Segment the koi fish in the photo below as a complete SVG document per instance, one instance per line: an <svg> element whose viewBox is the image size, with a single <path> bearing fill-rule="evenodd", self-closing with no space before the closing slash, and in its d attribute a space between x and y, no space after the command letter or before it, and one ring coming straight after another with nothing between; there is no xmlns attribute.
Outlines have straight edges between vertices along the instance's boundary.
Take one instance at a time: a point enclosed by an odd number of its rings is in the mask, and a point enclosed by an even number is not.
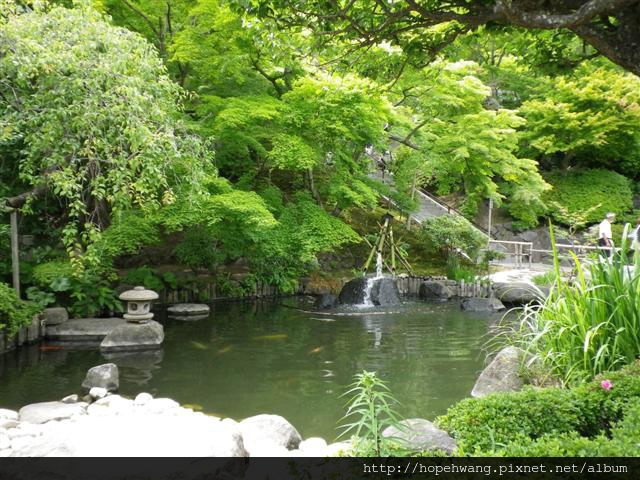
<svg viewBox="0 0 640 480"><path fill-rule="evenodd" d="M233 347L230 345L218 350L218 352L216 353L221 354L227 353L232 350Z"/></svg>
<svg viewBox="0 0 640 480"><path fill-rule="evenodd" d="M271 335L266 335L253 337L254 340L282 340L288 338L288 334L273 334Z"/></svg>
<svg viewBox="0 0 640 480"><path fill-rule="evenodd" d="M40 346L39 349L41 351L54 351L63 350L64 348L63 346L59 346L43 345L44 346Z"/></svg>
<svg viewBox="0 0 640 480"><path fill-rule="evenodd" d="M314 348L307 353L311 354L314 354L322 352L324 350L324 346L322 346Z"/></svg>
<svg viewBox="0 0 640 480"><path fill-rule="evenodd" d="M206 345L202 343L196 341L192 341L191 344L196 348L202 350L207 350L209 347Z"/></svg>
<svg viewBox="0 0 640 480"><path fill-rule="evenodd" d="M200 411L203 409L202 405L196 404L183 404L182 406L186 408L189 408L195 411Z"/></svg>

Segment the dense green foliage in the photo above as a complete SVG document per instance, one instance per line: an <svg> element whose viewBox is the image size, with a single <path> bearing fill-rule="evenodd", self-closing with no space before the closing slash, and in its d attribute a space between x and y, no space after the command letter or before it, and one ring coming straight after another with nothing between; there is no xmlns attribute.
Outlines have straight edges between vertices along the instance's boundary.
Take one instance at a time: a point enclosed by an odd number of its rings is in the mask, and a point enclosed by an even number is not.
<svg viewBox="0 0 640 480"><path fill-rule="evenodd" d="M544 195L544 201L549 207L550 216L558 223L572 227L576 225L580 226L600 222L609 211L620 215L631 210L633 203L633 197L629 180L623 176L612 171L601 169L585 169L587 170L553 171L545 174L545 180L554 187Z"/></svg>
<svg viewBox="0 0 640 480"><path fill-rule="evenodd" d="M189 178L190 171L204 168L203 156L205 152L197 138L187 134L176 116L181 92L166 74L164 65L154 49L134 33L110 25L92 9L83 7L71 10L60 8L20 15L0 27L0 70L4 79L0 87L0 110L2 117L0 142L4 151L14 158L13 173L23 188L45 185L64 206L68 218L61 237L73 261L113 217L132 207L152 209L170 200L171 189Z"/></svg>
<svg viewBox="0 0 640 480"><path fill-rule="evenodd" d="M486 244L487 239L485 235L476 228L467 220L461 217L448 216L445 215L432 218L424 222L421 228L421 235L426 245L436 251L440 254L448 257L460 251L472 258L476 258L480 248Z"/></svg>
<svg viewBox="0 0 640 480"><path fill-rule="evenodd" d="M40 307L30 302L26 302L18 298L14 290L7 284L0 282L0 330L3 330L11 337L21 328L28 325L32 322L34 315L40 311Z"/></svg>
<svg viewBox="0 0 640 480"><path fill-rule="evenodd" d="M504 450L499 452L500 456L513 457L613 457L638 456L638 442L640 438L640 399L634 398L623 412L623 418L612 427L609 434L600 434L592 438L581 437L577 432L558 434L547 434L538 439L523 439L516 443L510 443Z"/></svg>
<svg viewBox="0 0 640 480"><path fill-rule="evenodd" d="M542 364L547 372L560 378L568 384L575 384L590 378L599 373L619 368L635 360L640 351L640 256L636 251L632 264L627 266L627 245L624 241L621 252L615 261L594 261L585 266L574 256L577 279L573 283L561 277L557 251L555 255L555 273L556 281L543 305L526 307L522 314L519 328L512 332L507 328L509 340L534 355Z"/></svg>
<svg viewBox="0 0 640 480"><path fill-rule="evenodd" d="M636 362L623 370L609 373L583 385L571 389L549 388L527 388L520 392L496 394L477 399L466 399L451 407L445 415L437 419L438 425L450 433L457 440L460 454L473 455L553 455L557 450L541 450L541 445L559 445L553 438L571 438L572 442L566 444L566 448L572 448L571 454L588 456L593 450L582 451L580 446L593 441L603 455L607 448L620 448L619 455L628 454L629 450L638 439L637 425L632 425L637 415L637 406L640 399L640 364ZM613 428L616 436L611 445L608 440ZM610 390L603 387L604 379L611 384Z"/></svg>
<svg viewBox="0 0 640 480"><path fill-rule="evenodd" d="M580 67L571 75L544 79L536 90L535 96L521 105L520 112L528 122L523 130L522 140L527 149L548 162L555 157L556 165L566 168L573 166L586 166L610 168L636 179L640 174L640 78L605 66L587 64Z"/></svg>
<svg viewBox="0 0 640 480"><path fill-rule="evenodd" d="M600 58L566 32L533 32L512 28L482 27L463 35L456 25L442 25L409 42L404 34L390 43L374 43L363 50L302 28L283 29L274 16L225 0L146 0L86 2L25 7L23 3L4 0L0 32L0 72L6 80L0 87L0 198L30 197L21 213L21 234L35 235L36 245L23 251L22 289L42 305L56 303L86 312L91 293L83 285L95 282L104 289L96 300L104 311L114 308L115 265L156 268L155 261L206 273L223 285L233 262L247 267L252 278L290 289L297 279L323 267L322 256L335 259L375 229L375 222L359 223L386 195L405 216L416 207L416 189L423 188L458 199L465 215L472 217L487 198L507 210L516 228L534 227L545 215L576 230L598 220L603 211L625 212L632 202L627 182L611 169L635 179L639 155L638 79ZM437 220L405 237L421 237L410 248L409 256L439 258L459 249L475 258L482 241L458 220ZM394 174L395 189L368 176L375 162L385 150L386 168ZM8 226L0 222L0 277L9 279ZM451 261L450 274L458 279L473 274ZM45 256L36 253L45 245L51 249Z"/></svg>

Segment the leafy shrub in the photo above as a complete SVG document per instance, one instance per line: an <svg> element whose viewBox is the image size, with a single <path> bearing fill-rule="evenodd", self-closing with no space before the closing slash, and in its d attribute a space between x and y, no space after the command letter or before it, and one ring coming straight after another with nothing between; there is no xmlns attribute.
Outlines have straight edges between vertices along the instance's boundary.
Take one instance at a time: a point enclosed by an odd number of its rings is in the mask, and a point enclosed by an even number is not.
<svg viewBox="0 0 640 480"><path fill-rule="evenodd" d="M27 288L25 292L28 299L39 307L43 309L50 305L55 303L56 297L54 293L50 291L41 289L37 287L32 286L32 287Z"/></svg>
<svg viewBox="0 0 640 480"><path fill-rule="evenodd" d="M478 399L465 399L449 409L446 415L438 419L438 425L454 436L461 451L468 454L492 451L515 439L526 438L537 438L547 433L559 433L575 431L580 425L580 409L570 398L569 391L557 389L539 389L528 388L521 392L492 395Z"/></svg>
<svg viewBox="0 0 640 480"><path fill-rule="evenodd" d="M160 274L148 266L142 266L142 267L130 270L121 278L124 283L135 285L141 285L152 290L159 291L167 288L168 287L173 289L177 288L177 277L171 272L167 272Z"/></svg>
<svg viewBox="0 0 640 480"><path fill-rule="evenodd" d="M31 323L33 316L41 310L38 306L32 303L21 300L10 286L5 283L0 282L0 330L5 329L9 336L13 336L19 329Z"/></svg>
<svg viewBox="0 0 640 480"><path fill-rule="evenodd" d="M48 262L39 264L33 267L32 274L32 278L35 284L41 287L48 287L55 281L61 278L70 278L73 274L73 267L70 262L62 260L54 260Z"/></svg>
<svg viewBox="0 0 640 480"><path fill-rule="evenodd" d="M447 278L452 280L459 281L463 280L468 283L475 281L476 276L475 272L469 268L461 265L459 258L455 255L451 255L447 260L446 267L446 272Z"/></svg>
<svg viewBox="0 0 640 480"><path fill-rule="evenodd" d="M625 177L612 171L601 169L588 169L565 172L555 171L545 175L545 180L554 187L542 197L548 206L550 216L556 221L569 227L580 226L601 221L607 212L614 212L621 214L632 209L633 197L629 180Z"/></svg>
<svg viewBox="0 0 640 480"><path fill-rule="evenodd" d="M628 406L640 400L640 361L622 370L598 377L588 383L571 389L545 388L541 389L529 387L519 392L496 394L476 399L471 398L463 400L449 409L447 414L437 419L437 424L455 437L462 454L499 454L508 444L512 449L516 445L531 445L533 440L564 435L568 438L608 436L612 430L612 426L623 419ZM608 390L603 387L601 382L606 379L613 387ZM576 440L576 448L585 443L581 440Z"/></svg>
<svg viewBox="0 0 640 480"><path fill-rule="evenodd" d="M111 312L122 311L122 303L108 281L95 274L86 271L78 276L71 277L68 291L72 301L70 309L73 317L93 317L105 312Z"/></svg>
<svg viewBox="0 0 640 480"><path fill-rule="evenodd" d="M483 234L473 227L471 223L464 218L457 216L443 215L445 216L434 217L429 219L422 224L421 235L422 239L432 250L448 257L457 250L461 250L472 258L476 257L480 248L486 243L486 239Z"/></svg>
<svg viewBox="0 0 640 480"><path fill-rule="evenodd" d="M218 248L216 240L209 231L203 228L196 227L186 231L183 239L177 246L174 251L177 259L180 263L193 269L204 268L212 270L225 260L225 254Z"/></svg>
<svg viewBox="0 0 640 480"><path fill-rule="evenodd" d="M517 443L511 443L503 450L499 452L500 456L513 457L606 457L637 456L640 445L640 399L635 398L626 406L623 419L612 428L610 436L601 434L593 438L583 437L576 432L565 433L558 435L545 435L535 440L525 439Z"/></svg>

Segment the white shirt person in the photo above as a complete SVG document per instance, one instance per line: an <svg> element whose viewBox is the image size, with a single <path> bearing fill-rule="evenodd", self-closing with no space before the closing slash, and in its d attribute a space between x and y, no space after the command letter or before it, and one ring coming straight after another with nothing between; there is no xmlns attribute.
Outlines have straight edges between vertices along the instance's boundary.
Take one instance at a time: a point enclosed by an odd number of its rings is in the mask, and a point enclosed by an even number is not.
<svg viewBox="0 0 640 480"><path fill-rule="evenodd" d="M611 225L615 218L615 213L607 213L604 220L599 224L598 245L602 247L613 247L612 234L612 230ZM611 250L607 251L607 256L610 256Z"/></svg>

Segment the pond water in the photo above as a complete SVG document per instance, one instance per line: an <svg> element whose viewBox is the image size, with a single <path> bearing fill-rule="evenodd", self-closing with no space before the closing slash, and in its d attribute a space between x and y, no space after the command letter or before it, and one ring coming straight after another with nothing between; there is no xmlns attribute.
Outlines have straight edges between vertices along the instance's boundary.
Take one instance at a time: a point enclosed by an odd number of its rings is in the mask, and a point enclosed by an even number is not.
<svg viewBox="0 0 640 480"><path fill-rule="evenodd" d="M355 375L364 369L378 372L401 403L396 410L404 417L420 417L430 419L445 412L448 406L469 395L485 358L482 351L488 332L497 317L462 312L457 303L410 303L385 309L346 310L327 313L311 313L303 301L288 299L281 302L215 303L208 318L189 322L158 318L165 326L165 342L161 351L143 353L103 355L95 349L44 344L29 346L0 357L0 407L17 408L28 403L54 400L77 391L88 368L111 360L120 366L120 394L132 396L144 390L156 396L169 397L207 413L238 419L261 413L272 413L284 416L298 429L303 437L321 436L331 441L337 436L336 424L344 413L345 398L340 398Z"/></svg>

